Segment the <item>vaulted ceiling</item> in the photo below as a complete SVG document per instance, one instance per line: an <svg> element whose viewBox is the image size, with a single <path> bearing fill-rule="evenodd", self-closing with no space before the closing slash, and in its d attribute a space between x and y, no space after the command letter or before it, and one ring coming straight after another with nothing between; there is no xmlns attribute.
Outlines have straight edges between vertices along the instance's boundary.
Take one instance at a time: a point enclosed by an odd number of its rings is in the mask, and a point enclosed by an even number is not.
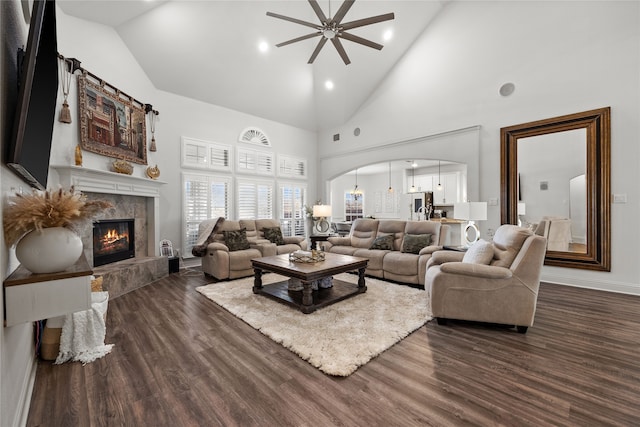
<svg viewBox="0 0 640 427"><path fill-rule="evenodd" d="M348 41L342 42L352 63L346 66L331 43L327 43L312 65L307 63L318 42L317 37L277 48L276 44L314 32L312 28L267 16L267 11L313 23L320 22L307 0L276 1L236 0L229 1L209 0L142 1L58 0L57 3L65 14L114 27L152 82L158 89L305 129L316 131L335 128L346 122L373 93L380 83L445 4L447 0L412 0L408 1L356 0L342 22L347 22L393 12L396 19L353 29L351 33L383 45L380 51ZM333 16L342 4L342 0L317 0L325 15ZM258 46L265 41L269 49L262 53ZM332 91L324 87L327 80L334 82ZM391 38L385 41L384 34L391 31Z"/></svg>

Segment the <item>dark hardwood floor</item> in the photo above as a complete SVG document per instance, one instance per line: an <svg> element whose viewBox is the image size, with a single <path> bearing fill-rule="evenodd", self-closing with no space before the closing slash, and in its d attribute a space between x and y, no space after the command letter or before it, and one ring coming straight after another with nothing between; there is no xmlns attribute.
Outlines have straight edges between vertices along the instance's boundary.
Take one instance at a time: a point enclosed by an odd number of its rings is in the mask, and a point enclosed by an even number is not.
<svg viewBox="0 0 640 427"><path fill-rule="evenodd" d="M193 288L209 282L199 271L185 270L115 299L109 302L106 342L116 344L111 354L91 364L69 363L58 366L48 362L39 362L27 426L451 426L473 425L482 426L640 426L640 297L546 284L541 285L535 324L524 335L503 327L460 322L440 327L433 320L346 378L334 378L324 374L196 292Z"/></svg>

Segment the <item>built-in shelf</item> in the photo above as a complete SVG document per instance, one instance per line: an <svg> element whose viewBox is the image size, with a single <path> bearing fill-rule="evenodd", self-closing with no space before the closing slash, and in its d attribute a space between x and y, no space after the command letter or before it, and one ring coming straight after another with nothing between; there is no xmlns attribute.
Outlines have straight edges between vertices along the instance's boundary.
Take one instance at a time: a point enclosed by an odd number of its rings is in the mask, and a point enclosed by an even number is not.
<svg viewBox="0 0 640 427"><path fill-rule="evenodd" d="M22 323L40 320L89 309L91 305L91 287L90 278L93 273L84 255L81 255L80 259L71 267L63 272L42 274L33 274L21 265L3 282L5 295L5 326L11 326Z"/></svg>
<svg viewBox="0 0 640 427"><path fill-rule="evenodd" d="M58 172L60 184L67 187L74 186L77 190L91 192L128 195L154 197L159 197L160 187L167 183L163 181L129 175L108 171L85 168L81 166L67 165L52 165L51 168Z"/></svg>

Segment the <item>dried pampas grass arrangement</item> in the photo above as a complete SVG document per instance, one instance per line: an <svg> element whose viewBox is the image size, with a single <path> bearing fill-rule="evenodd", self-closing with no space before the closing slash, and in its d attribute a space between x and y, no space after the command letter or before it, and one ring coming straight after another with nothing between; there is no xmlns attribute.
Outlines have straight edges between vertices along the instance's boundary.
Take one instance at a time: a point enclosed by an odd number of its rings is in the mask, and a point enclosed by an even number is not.
<svg viewBox="0 0 640 427"><path fill-rule="evenodd" d="M52 190L42 191L35 190L29 194L20 194L10 197L4 211L3 225L5 242L10 247L17 243L25 234L31 231L54 227L64 227L77 231L99 214L103 210L113 206L107 201L87 201L85 196L80 192L76 192L72 186L69 190L60 189L56 191Z"/></svg>

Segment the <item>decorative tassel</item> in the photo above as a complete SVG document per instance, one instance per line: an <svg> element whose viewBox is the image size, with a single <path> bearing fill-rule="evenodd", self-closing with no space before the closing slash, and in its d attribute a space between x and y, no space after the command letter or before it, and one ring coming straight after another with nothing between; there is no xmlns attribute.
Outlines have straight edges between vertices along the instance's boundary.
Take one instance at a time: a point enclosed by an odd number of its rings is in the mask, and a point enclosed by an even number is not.
<svg viewBox="0 0 640 427"><path fill-rule="evenodd" d="M69 106L66 100L66 98L63 103L63 105L60 112L59 121L65 123L70 123L72 122L71 117Z"/></svg>
<svg viewBox="0 0 640 427"><path fill-rule="evenodd" d="M152 137L151 143L150 146L149 151L154 152L158 151L157 150L156 144L155 137Z"/></svg>

